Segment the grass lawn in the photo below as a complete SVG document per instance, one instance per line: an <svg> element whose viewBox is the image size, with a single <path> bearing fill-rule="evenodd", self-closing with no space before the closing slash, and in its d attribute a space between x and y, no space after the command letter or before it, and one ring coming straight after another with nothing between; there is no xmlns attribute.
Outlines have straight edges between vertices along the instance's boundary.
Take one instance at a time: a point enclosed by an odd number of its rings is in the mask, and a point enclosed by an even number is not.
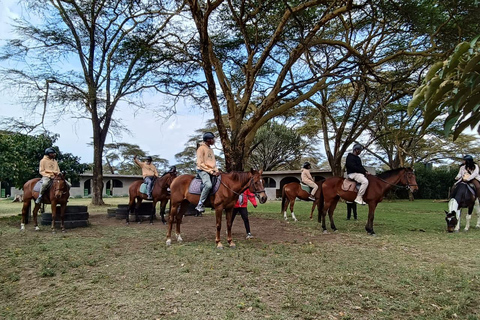
<svg viewBox="0 0 480 320"><path fill-rule="evenodd" d="M346 221L346 206L341 202L335 213L336 233L323 234L315 213L313 221L308 220L311 203L298 202L294 208L299 222L284 221L279 202L275 201L249 209L251 217L264 226L279 225L290 233L279 234L272 240L258 231L254 240L237 239L237 249L214 250L213 234L165 247L165 227L158 222L152 226L132 224L128 227L121 223L97 224L53 235L47 227L36 233L30 223L24 233L19 232L21 204L0 200L0 319L7 319L470 319L480 319L480 305L478 295L480 287L480 230L447 234L443 211L447 205L429 200L383 202L378 205L374 223L376 237L368 236L364 229L368 208L359 206L359 221ZM88 206L91 217L105 216L108 207ZM106 202L112 206L129 202L126 198L107 198ZM91 199L72 199L71 205L88 205ZM213 213L207 212L201 219L213 220ZM294 241L287 236L291 233L302 235ZM475 216L472 220L473 228L478 220ZM191 224L182 230L192 230Z"/></svg>

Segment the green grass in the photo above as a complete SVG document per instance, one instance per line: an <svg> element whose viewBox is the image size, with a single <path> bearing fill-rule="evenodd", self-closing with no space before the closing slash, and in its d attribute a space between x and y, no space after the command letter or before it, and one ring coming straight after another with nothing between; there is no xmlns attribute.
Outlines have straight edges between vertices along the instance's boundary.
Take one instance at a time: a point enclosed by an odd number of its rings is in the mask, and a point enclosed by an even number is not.
<svg viewBox="0 0 480 320"><path fill-rule="evenodd" d="M83 228L66 233L53 235L47 231L19 233L18 206L1 201L0 210L0 265L0 319L309 319L479 319L480 309L477 296L480 289L480 231L473 229L467 233L446 234L443 210L447 204L428 201L381 202L377 210L374 225L377 237L367 236L364 227L368 209L359 206L359 221L346 221L346 205L340 204L335 213L335 222L340 232L325 235L316 220L308 220L311 203L297 202L295 209L299 222L283 222L279 201L249 209L251 216L286 225L292 231L305 233L304 240L296 243L290 241L268 242L259 237L253 241L237 241L237 249L214 250L211 238L165 247L165 227L156 225L151 228L126 227L118 225ZM105 207L89 207L90 214L105 214ZM88 204L89 199L73 199L72 204ZM120 203L127 203L126 199L114 199ZM211 212L201 219L211 218Z"/></svg>

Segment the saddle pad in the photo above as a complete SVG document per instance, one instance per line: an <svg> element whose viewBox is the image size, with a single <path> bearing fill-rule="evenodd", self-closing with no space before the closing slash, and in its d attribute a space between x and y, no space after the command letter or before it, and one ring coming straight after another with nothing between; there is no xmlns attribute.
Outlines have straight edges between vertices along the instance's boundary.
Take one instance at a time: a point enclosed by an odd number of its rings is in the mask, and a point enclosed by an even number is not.
<svg viewBox="0 0 480 320"><path fill-rule="evenodd" d="M347 191L357 192L359 188L357 187L361 184L356 184L358 183L354 180L348 179L344 179L343 183L342 184L342 190Z"/></svg>
<svg viewBox="0 0 480 320"><path fill-rule="evenodd" d="M194 178L191 182L189 186L188 192L191 194L196 194L200 195L203 188L202 187L202 180L199 178ZM216 182L213 186L211 191L210 194L215 194L218 190L220 186L221 180L221 175L219 175Z"/></svg>
<svg viewBox="0 0 480 320"><path fill-rule="evenodd" d="M33 189L34 192L40 192L42 185L42 180L39 180L35 185Z"/></svg>
<svg viewBox="0 0 480 320"><path fill-rule="evenodd" d="M308 193L310 193L312 189L312 188L307 185L303 183L300 183L301 188Z"/></svg>
<svg viewBox="0 0 480 320"><path fill-rule="evenodd" d="M146 183L142 183L140 186L140 191L139 189L140 193L148 194L147 193L147 185Z"/></svg>

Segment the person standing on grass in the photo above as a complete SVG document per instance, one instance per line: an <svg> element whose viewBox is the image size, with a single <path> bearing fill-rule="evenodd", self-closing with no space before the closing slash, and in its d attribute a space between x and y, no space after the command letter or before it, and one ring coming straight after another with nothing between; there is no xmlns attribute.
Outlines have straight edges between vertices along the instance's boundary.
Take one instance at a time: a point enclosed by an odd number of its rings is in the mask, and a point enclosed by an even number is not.
<svg viewBox="0 0 480 320"><path fill-rule="evenodd" d="M353 213L354 220L357 220L357 204L356 202L352 202L346 201L347 207L347 220L349 220L351 219L352 211Z"/></svg>
<svg viewBox="0 0 480 320"><path fill-rule="evenodd" d="M257 203L254 195L248 188L243 193L239 195L237 202L234 207L232 217L232 226L233 228L233 223L237 213L240 213L244 223L246 231L246 239L251 239L254 237L251 233L248 215L247 205L249 200L256 209Z"/></svg>

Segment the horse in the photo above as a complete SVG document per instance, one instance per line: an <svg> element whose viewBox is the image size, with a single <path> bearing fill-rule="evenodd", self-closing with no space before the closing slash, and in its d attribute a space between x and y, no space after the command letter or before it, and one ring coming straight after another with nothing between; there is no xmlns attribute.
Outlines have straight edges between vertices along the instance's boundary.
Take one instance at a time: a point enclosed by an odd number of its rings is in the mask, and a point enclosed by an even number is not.
<svg viewBox="0 0 480 320"><path fill-rule="evenodd" d="M375 235L373 225L375 210L379 202L383 200L384 195L393 187L404 187L413 192L417 191L418 187L413 169L409 168L400 168L387 171L377 176L373 175L366 175L369 181L369 185L363 198L369 207L368 220L365 229L369 235ZM319 205L319 212L323 212L318 218L318 223L322 222L323 233L328 233L325 224L325 217L328 210L330 225L333 230L337 232L333 218L333 214L340 197L347 201L353 202L357 195L356 191L345 191L341 188L345 178L339 177L330 177L323 182Z"/></svg>
<svg viewBox="0 0 480 320"><path fill-rule="evenodd" d="M163 224L166 224L165 215L165 210L167 203L170 198L169 188L172 182L177 176L177 171L166 172L162 177L155 179L152 191L152 199L153 197L152 209L150 217L150 224L153 224L153 219L155 215L156 207L157 202L160 202L160 213ZM135 218L137 222L139 222L138 215L138 211L142 202L142 200L147 199L147 195L140 192L140 187L144 180L137 180L130 185L129 190L129 213L135 212ZM126 224L129 224L129 214L127 214L126 220Z"/></svg>
<svg viewBox="0 0 480 320"><path fill-rule="evenodd" d="M461 212L462 208L468 208L468 213L466 217L466 225L464 230L468 231L470 227L470 222L474 208L477 214L478 218L476 228L480 228L480 209L479 202L476 195L471 187L469 187L467 183L463 182L459 182L452 193L451 198L448 203L448 211L449 212L445 211L446 215L445 219L447 223L447 232L458 232L460 228Z"/></svg>
<svg viewBox="0 0 480 320"><path fill-rule="evenodd" d="M231 229L232 225L231 220L233 208L239 197L247 188L254 193L262 204L267 201L267 196L264 188L262 176L262 170L259 171L251 169L250 172L242 172L220 173L221 177L221 182L217 192L213 195L209 195L208 199L215 210L216 224L216 248L223 249L223 245L220 241L220 235L222 220L222 213L224 209L226 213L227 235L227 240L231 248L235 247L232 237ZM189 185L196 176L190 175L181 175L174 180L171 185L170 212L168 222L166 241L167 246L171 245L171 235L173 223L176 222L176 238L178 243L183 241L180 231L180 226L184 215L188 208L188 203L197 205L201 195L188 193Z"/></svg>
<svg viewBox="0 0 480 320"><path fill-rule="evenodd" d="M36 202L33 211L33 218L36 231L40 230L38 226L37 216L41 203L47 204L51 204L52 216L52 224L51 228L53 233L55 233L55 222L57 211L57 204L60 204L61 228L62 232L65 232L64 220L66 207L70 195L68 186L62 173L57 173L54 177L51 184L42 197L42 201L38 205ZM41 178L34 178L26 182L23 187L24 194L23 199L21 226L21 230L25 231L25 223L28 223L27 217L32 200L36 200L39 195L39 191L34 191L34 186Z"/></svg>
<svg viewBox="0 0 480 320"><path fill-rule="evenodd" d="M282 204L281 209L284 216L285 221L288 221L287 214L287 208L290 203L290 210L293 221L298 221L294 213L294 206L296 198L306 201L313 201L309 199L310 193L302 189L300 183L296 182L292 182L284 185L282 189ZM318 205L320 197L322 181L316 182L319 186L319 187L315 194L315 199L313 202L310 214L310 220L312 220L314 210Z"/></svg>

